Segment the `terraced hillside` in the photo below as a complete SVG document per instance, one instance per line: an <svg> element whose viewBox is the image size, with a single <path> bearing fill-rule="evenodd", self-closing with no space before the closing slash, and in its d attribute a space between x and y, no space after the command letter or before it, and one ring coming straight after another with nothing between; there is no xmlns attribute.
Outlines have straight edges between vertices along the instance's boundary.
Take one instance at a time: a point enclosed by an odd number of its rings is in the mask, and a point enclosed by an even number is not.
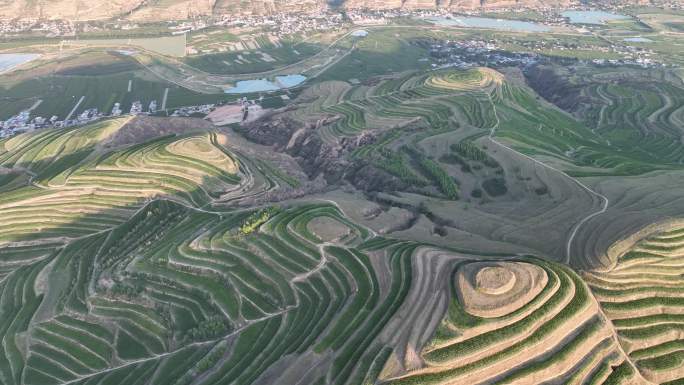
<svg viewBox="0 0 684 385"><path fill-rule="evenodd" d="M88 126L40 130L0 140L0 384L13 385L167 385L252 384L256 385L547 384L678 384L684 379L679 295L684 231L679 227L642 239L609 270L596 270L590 261L618 253L613 249L586 252L589 238L613 231L625 238L641 225L612 220L615 205L656 223L661 218L640 213L652 200L620 188L650 178L666 178L674 188L667 192L648 184L639 187L652 194L672 196L662 211L675 217L681 209L681 141L676 141L680 124L681 84L663 76L650 88L607 72L595 82L574 89L589 105L553 106L549 95L538 95L517 68L472 68L396 73L347 82L310 79L282 109L268 111L262 119L218 128L192 117L172 127L172 118L134 117L107 119ZM157 74L182 73L188 83L220 88L223 77L202 77L147 56ZM348 54L333 48L324 61Z"/></svg>
<svg viewBox="0 0 684 385"><path fill-rule="evenodd" d="M642 173L656 169L681 169L684 153L680 139L681 134L683 89L680 81L656 70L631 69L627 71L612 69L591 70L580 67L572 77L564 72L568 69L552 67L539 71L542 82L559 82L548 88L544 96L572 114L593 132L595 141L601 144L601 155L584 149L585 144L571 145L568 152L582 164L593 164L603 168L612 167L620 174ZM521 101L520 105L526 106L530 104L517 96ZM539 132L544 135L546 129L540 125ZM628 155L630 162L619 159ZM549 131L557 134L557 127ZM544 136L542 141L546 142L550 139Z"/></svg>
<svg viewBox="0 0 684 385"><path fill-rule="evenodd" d="M307 101L307 106L292 113L293 118L303 121L328 118L330 123L322 126L316 133L325 144L331 145L370 133L374 138L371 143L356 147L350 157L371 164L407 184L457 201L461 195L458 182L469 177L458 172L454 175L456 168L462 166L467 170L469 162L483 162L490 170L503 173L496 161L487 156L481 156L479 148L470 142L474 139L483 136L484 130L495 124L494 115L479 103L485 103L487 92L493 92L502 81L503 76L495 71L483 68L466 71L444 71L432 76L412 73L382 82L372 87L362 86L351 87L344 82L323 82L305 91L300 98ZM444 153L441 160L425 157L420 142L425 138L457 130L462 124L468 124L470 131L470 140Z"/></svg>
<svg viewBox="0 0 684 385"><path fill-rule="evenodd" d="M396 150L412 142L413 146L429 137L452 131L460 131L461 147L478 138L491 135L502 139L524 154L561 164L562 170L577 176L600 175L633 175L659 169L681 169L680 154L684 149L678 141L678 94L684 91L671 83L639 89L631 108L626 101L613 101L607 106L597 103L589 104L596 109L601 109L597 116L587 115L584 123L541 101L536 93L520 81L515 73L503 74L487 67L467 70L444 70L427 73L408 73L385 80L371 86L363 85L352 86L343 82L324 82L308 89L300 98L307 103L305 107L293 113L293 117L304 121L332 117L317 133L325 143L332 144L367 133L385 137L356 151L355 155L368 160L395 176L415 182L420 180L420 171L405 166ZM442 167L450 161L462 165L470 160L482 160L487 158L462 148L451 154L440 152ZM625 96L641 86L620 82L614 89L620 88ZM401 141L396 140L399 136L397 128L405 128ZM424 131L417 135L409 135L417 127ZM598 127L590 126L589 122L598 122ZM610 106L621 109L609 112ZM464 176L451 174L458 180Z"/></svg>
<svg viewBox="0 0 684 385"><path fill-rule="evenodd" d="M233 379L250 384L283 354L315 347L321 351L331 348L353 356L361 343L342 348L350 335L367 321L356 313L363 308L370 312L380 301L376 279L365 255L345 248L363 241L370 234L342 217L333 206L321 205L285 210L274 208L218 212L209 210L210 204L222 204L278 184L224 148L222 135L210 132L164 137L118 149L108 139L126 127L127 120L114 120L88 127L20 136L3 142L2 166L14 183L3 184L2 319L3 348L0 361L2 383L48 384L84 382L120 383L135 368L144 373L159 368L159 383L189 380L209 370L205 383L224 382ZM254 333L272 333L254 353L262 359L260 366L236 373L235 361L248 358L236 351L233 359L222 359L227 347L255 346ZM357 299L340 317L333 333L316 341L352 291L361 291ZM355 368L343 354L334 363L342 378ZM173 373L162 368L189 359ZM220 360L223 369L211 367ZM261 356L271 350L272 356Z"/></svg>
<svg viewBox="0 0 684 385"><path fill-rule="evenodd" d="M613 200L626 198L625 206L631 208L628 197L621 197L616 186L610 199L591 186L609 179L587 179L593 177L614 178L616 185L625 180L617 178L645 175L653 171L681 172L682 166L676 158L683 148L676 136L676 125L668 118L654 118L654 127L616 123L614 132L590 125L591 119L569 113L548 102L527 83L523 72L517 69L470 68L398 73L363 82L321 81L306 88L295 102L295 108L277 114L270 132L263 122L244 129L250 139L278 145L278 149L300 158L310 176L329 173L332 180L344 179L361 190L375 194L375 200L426 215L387 228L415 240L416 229L421 226L421 240L432 242L441 238L448 244L453 234L473 233L493 241L523 244L548 257L579 264L596 258L593 249L587 257L572 254L572 249L582 247L577 241L596 233L595 227L579 226L606 212ZM664 85L658 109L665 111L669 93L681 92L676 79L661 79ZM627 87L629 83L611 74L614 83ZM343 158L346 162L332 162L331 157ZM609 244L620 234L609 234ZM672 109L678 104L672 99ZM469 241L465 235L460 240Z"/></svg>
<svg viewBox="0 0 684 385"><path fill-rule="evenodd" d="M644 377L654 383L677 384L684 380L683 362L684 356L682 332L681 295L682 286L681 269L684 254L683 250L684 230L679 224L667 230L656 233L637 243L618 259L614 267L607 271L587 273L584 277L617 331L620 340L630 358Z"/></svg>
<svg viewBox="0 0 684 385"><path fill-rule="evenodd" d="M383 243L389 249L386 269L377 269L377 262L360 247L373 234L348 220L335 206L327 203L234 209L230 203L278 186L279 177L262 173L256 166L227 149L225 136L214 131L162 136L139 144L119 144L114 138L129 128L127 118L87 126L19 136L2 142L3 188L3 232L0 269L1 336L0 377L3 384L238 383L289 383L303 375L308 383L358 383L364 378L376 356L384 357L387 346L376 338L403 302L411 282L411 251L416 247ZM308 370L315 361L317 370Z"/></svg>
<svg viewBox="0 0 684 385"><path fill-rule="evenodd" d="M183 137L162 137L152 141L123 149L103 150L103 143L126 125L128 119L122 118L82 128L73 128L22 135L0 142L0 165L6 174L5 178L11 178L18 183L5 186L0 210L4 219L0 231L0 240L4 243L21 241L44 242L80 237L110 228L126 220L147 201L162 197L167 197L187 205L203 206L215 201L228 199L233 192L252 182L239 171L238 160L219 145L222 138L216 134L206 133Z"/></svg>
<svg viewBox="0 0 684 385"><path fill-rule="evenodd" d="M31 184L8 191L7 200L24 208L59 213L59 222L36 214L27 227L45 226L53 230L20 233L14 225L6 230L0 287L3 312L1 332L0 377L5 384L222 383L290 383L303 374L309 383L357 383L364 378L375 355L385 356L385 345L375 339L404 300L411 281L411 247L389 245L387 270L376 271L375 262L359 247L372 233L350 222L331 204L299 205L288 208L266 207L260 209L212 211L207 204L232 198L231 189L253 174L220 144L220 136L214 133L166 137L118 149L90 148L88 140L72 147L90 151L81 157L68 158L70 141L78 134L104 135L122 127L122 121L114 121L82 129L54 131L55 138L42 147L37 137L18 137L3 144L13 172L31 172ZM88 218L102 227L81 225L84 221L67 211L40 206L41 200L26 195L35 190L71 197L77 203L100 198L106 207L93 208ZM55 160L42 154L65 153L52 174L43 174L38 159ZM76 185L85 195L68 194ZM121 216L113 219L106 213L116 211ZM287 371L275 370L290 362ZM317 370L308 370L313 358Z"/></svg>
<svg viewBox="0 0 684 385"><path fill-rule="evenodd" d="M390 372L385 373L388 384L516 383L520 384L641 383L636 379L627 381L626 373L630 373L632 367L622 354L609 324L579 276L565 267L532 259L461 262L452 273L451 284L454 295L445 316L432 339L420 353L426 367L398 375Z"/></svg>
<svg viewBox="0 0 684 385"><path fill-rule="evenodd" d="M502 256L501 260L441 249L422 243L380 238L371 230L352 221L334 203L312 201L254 207L243 200L278 187L283 179L235 150L226 134L209 130L165 135L137 143L121 141L133 123L128 117L87 126L26 134L1 142L3 218L0 272L1 320L0 378L4 384L289 384L440 383L467 380L529 383L530 379L561 383L590 379L606 381L631 373L610 327L584 283L569 268L531 257Z"/></svg>

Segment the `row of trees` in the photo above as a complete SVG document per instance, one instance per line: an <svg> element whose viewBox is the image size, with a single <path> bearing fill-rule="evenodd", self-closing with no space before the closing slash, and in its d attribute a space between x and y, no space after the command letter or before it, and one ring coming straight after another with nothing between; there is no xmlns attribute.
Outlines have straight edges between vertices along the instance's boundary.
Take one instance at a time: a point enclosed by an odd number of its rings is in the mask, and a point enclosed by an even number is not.
<svg viewBox="0 0 684 385"><path fill-rule="evenodd" d="M239 228L239 234L244 236L252 233L262 225L268 221L280 211L280 208L275 206L271 206L254 213L244 220Z"/></svg>
<svg viewBox="0 0 684 385"><path fill-rule="evenodd" d="M476 145L472 141L466 140L461 141L461 142L451 145L451 150L469 160L478 161L483 163L488 167L495 168L500 166L497 161L492 158L483 150Z"/></svg>

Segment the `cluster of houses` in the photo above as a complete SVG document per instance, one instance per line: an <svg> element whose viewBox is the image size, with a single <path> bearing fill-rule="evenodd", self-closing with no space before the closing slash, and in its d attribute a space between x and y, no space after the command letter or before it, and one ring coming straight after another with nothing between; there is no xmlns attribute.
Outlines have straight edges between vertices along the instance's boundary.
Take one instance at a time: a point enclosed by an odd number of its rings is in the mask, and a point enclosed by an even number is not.
<svg viewBox="0 0 684 385"><path fill-rule="evenodd" d="M499 49L495 40L467 40L455 41L448 40L444 41L434 41L429 45L432 68L438 69L454 67L461 68L467 68L475 66L520 66L524 67L533 64L551 60L541 52L519 53L514 53ZM580 47L584 49L592 49L596 51L614 52L624 56L620 59L596 59L585 61L580 61L599 66L638 66L646 68L661 67L666 65L657 61L651 57L652 52L640 48L628 46L620 46L611 48L601 47L588 48ZM570 47L555 42L548 46L541 42L534 42L529 48L533 51L541 51L551 49L576 49L579 47Z"/></svg>
<svg viewBox="0 0 684 385"><path fill-rule="evenodd" d="M548 51L555 51L560 52L564 51L579 50L605 54L607 58L598 58L591 61L593 63L599 65L633 65L645 67L659 67L665 65L656 59L656 54L653 50L639 46L635 46L626 42L615 41L608 45L604 45L586 44L582 45L560 41L538 40L533 41L515 41L515 43L533 51L541 52Z"/></svg>
<svg viewBox="0 0 684 385"><path fill-rule="evenodd" d="M299 13L277 14L266 16L224 16L213 24L216 26L246 28L258 28L269 27L269 29L278 35L288 35L305 33L314 31L329 30L334 30L342 27L345 22L343 15L337 12L317 12L313 13Z"/></svg>
<svg viewBox="0 0 684 385"><path fill-rule="evenodd" d="M8 137L17 134L37 129L70 127L73 126L84 125L100 119L107 116L96 108L91 108L83 111L75 117L63 120L60 120L58 116L52 116L50 119L39 116L31 117L31 110L25 110L14 116L4 121L0 121L0 138Z"/></svg>
<svg viewBox="0 0 684 385"><path fill-rule="evenodd" d="M0 121L0 138L4 138L17 134L37 129L52 128L58 128L84 125L106 117L115 117L123 115L125 113L120 103L115 103L110 113L108 114L95 108L90 108L86 109L73 118L68 118L61 121L58 116L53 116L49 119L39 116L32 117L31 110L25 110L14 116L4 121ZM128 111L129 115L151 115L158 112L158 104L156 100L152 100L149 104L146 109L141 101L134 101ZM191 114L184 115L189 111L193 110L207 113L214 105L208 105L204 106L183 107L178 114L172 116L190 116Z"/></svg>
<svg viewBox="0 0 684 385"><path fill-rule="evenodd" d="M515 53L508 52L499 49L494 40L470 40L456 41L446 40L446 41L434 43L430 45L430 55L433 62L432 67L436 69L455 67L460 68L467 68L475 66L525 66L538 62L539 58L537 54Z"/></svg>
<svg viewBox="0 0 684 385"><path fill-rule="evenodd" d="M171 112L170 116L175 117L186 117L200 115L207 115L215 108L215 104L202 104L204 105L188 106L178 108Z"/></svg>
<svg viewBox="0 0 684 385"><path fill-rule="evenodd" d="M10 37L22 34L34 34L47 37L70 36L75 36L77 31L76 26L73 22L66 20L12 19L0 20L0 35L6 37Z"/></svg>
<svg viewBox="0 0 684 385"><path fill-rule="evenodd" d="M25 110L5 121L0 121L0 138L5 138L18 134L39 129L59 128L85 125L104 118L115 117L126 114L131 115L153 115L159 112L156 101L151 101L146 110L141 101L134 101L127 113L124 112L120 103L115 103L110 113L107 114L95 108L86 109L73 119L61 120L56 116L46 119L40 116L32 117L31 110ZM225 115L225 109L235 108L239 113L239 122L248 117L253 120L259 117L264 111L257 101L242 98L232 104L226 105L207 104L179 107L167 112L170 117L205 117L215 111L220 115Z"/></svg>

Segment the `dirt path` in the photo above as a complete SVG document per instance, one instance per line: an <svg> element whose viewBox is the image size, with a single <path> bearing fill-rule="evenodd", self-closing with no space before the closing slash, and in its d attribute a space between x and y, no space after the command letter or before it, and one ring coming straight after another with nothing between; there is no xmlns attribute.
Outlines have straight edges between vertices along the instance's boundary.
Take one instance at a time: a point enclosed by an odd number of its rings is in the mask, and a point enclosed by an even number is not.
<svg viewBox="0 0 684 385"><path fill-rule="evenodd" d="M488 93L487 96L492 106L494 115L496 121L495 125L491 128L488 138L491 142L503 148L529 160L545 168L549 169L558 173L569 179L575 183L590 194L598 198L602 203L601 208L597 211L591 213L579 221L574 227L568 238L566 245L566 255L564 261L568 265L570 261L572 248L572 244L580 228L587 222L594 217L606 212L609 205L609 199L604 195L597 192L575 178L560 170L554 167L544 163L527 155L521 153L495 139L496 130L500 127L500 119L497 112L496 105L492 99L491 94Z"/></svg>

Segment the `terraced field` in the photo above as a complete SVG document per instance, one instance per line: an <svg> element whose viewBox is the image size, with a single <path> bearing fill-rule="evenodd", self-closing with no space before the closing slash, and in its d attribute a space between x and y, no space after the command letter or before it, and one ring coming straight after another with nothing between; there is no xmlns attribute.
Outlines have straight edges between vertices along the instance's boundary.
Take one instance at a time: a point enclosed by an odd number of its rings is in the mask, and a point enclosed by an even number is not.
<svg viewBox="0 0 684 385"><path fill-rule="evenodd" d="M390 252L387 276L380 279L368 254L358 247L373 235L347 219L333 204L311 204L279 208L229 209L227 203L277 183L277 178L262 174L222 145L222 134L207 132L160 138L120 148L108 140L120 130L126 130L127 118L76 129L66 129L15 137L2 143L2 165L13 173L29 175L22 184L3 192L3 238L0 286L2 309L0 375L3 384L228 383L264 383L303 374L309 383L361 381L370 368L362 364L386 350L376 338L401 304L410 284L410 248L400 247ZM272 372L290 358L306 352L318 362L319 370ZM271 184L255 183L258 178L272 180ZM303 368L312 363L304 358L298 365Z"/></svg>
<svg viewBox="0 0 684 385"><path fill-rule="evenodd" d="M684 149L678 141L682 89L672 83L664 82L644 87L626 82L584 90L590 98L599 98L603 101L590 104L592 109L582 112L584 123L539 101L538 96L526 86L505 78L504 74L488 68L477 68L468 70L441 70L429 74L407 73L381 82L373 86L353 86L340 82L324 82L313 87L303 94L302 99L308 101L306 109L293 114L300 119L328 116L333 118L334 122L323 126L318 133L326 143L335 143L346 137L354 137L366 132L383 132L396 127L405 127L424 124L435 134L465 127L484 136L497 124L493 112L494 107L501 118L495 135L504 139L522 153L537 157L547 157L564 164L564 170L575 176L606 175L633 175L659 169L680 169ZM373 151L360 150L359 155L367 155ZM377 163L387 163L388 159L376 159Z"/></svg>
<svg viewBox="0 0 684 385"><path fill-rule="evenodd" d="M321 136L328 142L333 142L342 137L356 135L365 130L377 130L406 123L418 119L424 119L432 128L445 128L463 115L473 119L470 123L477 126L482 126L486 118L478 115L482 114L474 104L462 105L457 96L472 93L483 93L494 88L502 83L502 75L491 69L482 68L465 71L442 71L432 76L410 73L398 78L385 81L373 87L360 86L352 87L342 82L325 82L315 86L306 91L302 99L317 98L306 106L306 113L298 112L295 116L306 119L316 114L334 115L340 118L333 124L322 129Z"/></svg>
<svg viewBox="0 0 684 385"><path fill-rule="evenodd" d="M0 378L4 384L284 384L451 383L455 381L579 383L584 380L611 383L616 376L637 377L618 347L612 329L585 284L568 268L533 257L510 257L496 261L447 251L447 271L428 267L440 259L424 244L377 237L372 231L351 221L337 206L329 203L299 203L282 206L238 207L239 199L278 187L278 176L266 174L232 148L223 133L208 131L164 136L137 144L119 145L112 139L129 126L130 119L118 119L83 127L28 134L2 141L1 165L19 179L3 189L3 238L0 283L1 322ZM396 325L430 293L420 288L433 281L451 289L446 315L420 354L421 367L395 364L405 338ZM463 145L455 150L475 160L482 153ZM438 320L442 313L435 306L425 315Z"/></svg>
<svg viewBox="0 0 684 385"><path fill-rule="evenodd" d="M637 243L626 253L617 260L615 265L610 271L586 273L584 277L595 294L606 314L616 329L620 340L630 358L644 377L653 383L676 384L681 383L684 378L682 348L684 341L682 337L681 291L683 287L681 277L681 267L684 260L684 229L680 225L667 231L656 233Z"/></svg>
<svg viewBox="0 0 684 385"><path fill-rule="evenodd" d="M163 197L168 197L182 203L203 206L215 201L228 199L233 191L243 188L249 181L241 177L237 160L220 147L218 135L207 133L184 137L163 137L156 140L119 150L103 151L101 144L127 123L126 117L82 128L46 131L33 135L23 135L1 142L0 165L16 175L26 175L30 182L6 192L3 196L0 208L4 219L0 229L0 239L3 243L32 241L47 242L58 239L79 237L107 229L124 221L147 201Z"/></svg>
<svg viewBox="0 0 684 385"><path fill-rule="evenodd" d="M594 164L604 168L612 168L619 174L638 174L657 169L681 169L684 152L680 140L681 115L682 111L681 106L684 95L684 90L679 82L658 71L632 69L627 71L623 70L607 69L597 70L579 69L577 74L567 80L566 89L578 94L568 94L565 99L561 99L559 94L548 95L556 100L566 100L560 106L570 113L591 130L595 142L601 146L592 151L584 144L573 144L574 139L570 140L566 137L566 148L580 164ZM557 127L549 129L539 125L539 134L544 134L548 131L558 134ZM575 132L580 132L567 124L559 124L556 126L567 127ZM550 139L544 136L544 142Z"/></svg>
<svg viewBox="0 0 684 385"><path fill-rule="evenodd" d="M580 277L565 267L532 259L466 262L458 264L452 276L452 288L454 295L444 318L431 340L420 354L426 367L398 376L389 375L388 384L511 383L529 384L614 383L614 378L631 368L617 345L611 329ZM618 383L640 383L636 381L619 381Z"/></svg>

